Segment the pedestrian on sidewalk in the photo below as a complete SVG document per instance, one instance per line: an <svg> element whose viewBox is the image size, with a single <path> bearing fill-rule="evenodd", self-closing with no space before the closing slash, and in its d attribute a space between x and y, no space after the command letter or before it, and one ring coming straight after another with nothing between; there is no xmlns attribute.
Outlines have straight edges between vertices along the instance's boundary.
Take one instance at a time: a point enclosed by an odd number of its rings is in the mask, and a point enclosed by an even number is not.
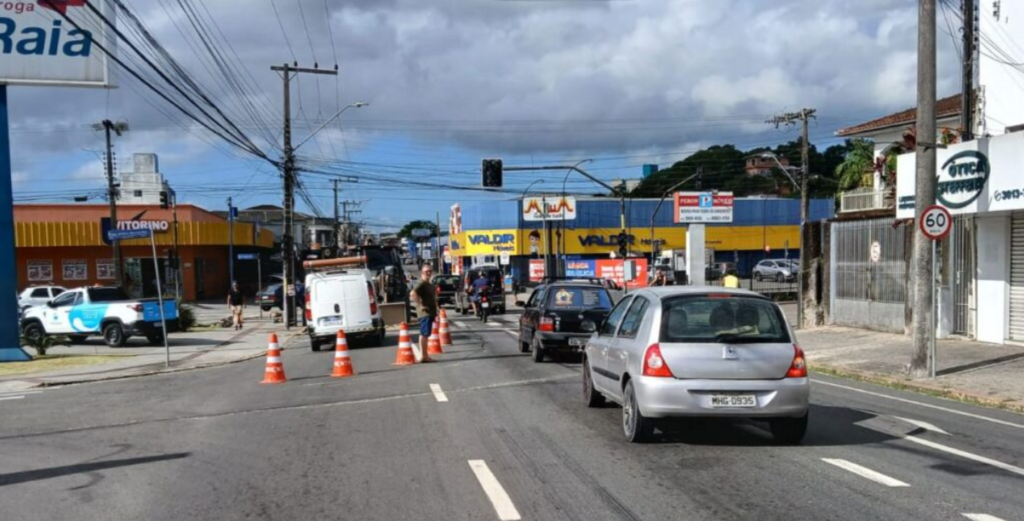
<svg viewBox="0 0 1024 521"><path fill-rule="evenodd" d="M234 329L238 330L242 329L243 321L243 316L245 304L245 298L236 280L232 285L227 297L227 304L232 314Z"/></svg>
<svg viewBox="0 0 1024 521"><path fill-rule="evenodd" d="M422 355L421 362L433 362L427 352L429 338L432 332L433 324L438 314L438 308L436 290L431 281L433 271L429 264L424 263L421 269L421 278L410 294L410 298L417 306L420 328L419 344Z"/></svg>
<svg viewBox="0 0 1024 521"><path fill-rule="evenodd" d="M729 269L727 275L723 279L723 286L727 288L739 288L739 278L737 277L737 273L735 269Z"/></svg>

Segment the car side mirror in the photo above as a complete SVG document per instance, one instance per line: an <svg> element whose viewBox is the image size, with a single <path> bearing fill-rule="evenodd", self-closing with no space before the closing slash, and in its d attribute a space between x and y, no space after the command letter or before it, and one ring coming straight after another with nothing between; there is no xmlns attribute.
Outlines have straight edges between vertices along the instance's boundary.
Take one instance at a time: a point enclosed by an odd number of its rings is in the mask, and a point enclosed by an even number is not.
<svg viewBox="0 0 1024 521"><path fill-rule="evenodd" d="M580 331L587 333L593 333L597 331L597 326L595 322L591 320L584 320L580 325Z"/></svg>
<svg viewBox="0 0 1024 521"><path fill-rule="evenodd" d="M521 307L525 307L525 302L521 300L516 300L515 303L516 306Z"/></svg>
<svg viewBox="0 0 1024 521"><path fill-rule="evenodd" d="M49 300L51 301L47 301L46 305L51 308L55 308L56 306L54 302L55 301Z"/></svg>

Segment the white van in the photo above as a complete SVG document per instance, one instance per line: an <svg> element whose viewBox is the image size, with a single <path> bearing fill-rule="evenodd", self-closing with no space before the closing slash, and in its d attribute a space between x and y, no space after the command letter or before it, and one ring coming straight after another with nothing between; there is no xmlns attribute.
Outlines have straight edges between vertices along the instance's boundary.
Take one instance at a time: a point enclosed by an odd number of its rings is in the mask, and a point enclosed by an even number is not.
<svg viewBox="0 0 1024 521"><path fill-rule="evenodd" d="M319 272L310 272L305 278L305 309L312 351L319 351L323 345L333 346L339 329L343 329L348 338L359 337L368 338L374 346L382 346L385 336L385 328L378 305L378 300L372 281L372 273L365 269L335 269Z"/></svg>

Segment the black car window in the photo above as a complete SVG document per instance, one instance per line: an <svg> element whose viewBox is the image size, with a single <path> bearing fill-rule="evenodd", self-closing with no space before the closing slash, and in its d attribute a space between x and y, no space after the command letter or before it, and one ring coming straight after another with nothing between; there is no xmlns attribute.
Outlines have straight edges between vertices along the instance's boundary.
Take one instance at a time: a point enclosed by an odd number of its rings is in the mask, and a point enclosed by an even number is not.
<svg viewBox="0 0 1024 521"><path fill-rule="evenodd" d="M40 288L33 290L31 294L30 293L30 298L49 298L49 294L47 288Z"/></svg>
<svg viewBox="0 0 1024 521"><path fill-rule="evenodd" d="M52 288L51 291L53 297L55 297L65 292L65 290L60 288Z"/></svg>
<svg viewBox="0 0 1024 521"><path fill-rule="evenodd" d="M547 287L545 286L540 286L533 291L530 298L527 303L526 307L530 308L537 307L544 297L546 293Z"/></svg>
<svg viewBox="0 0 1024 521"><path fill-rule="evenodd" d="M618 336L628 338L635 338L643 322L645 315L650 303L646 298L640 297L636 297L634 301L622 321Z"/></svg>
<svg viewBox="0 0 1024 521"><path fill-rule="evenodd" d="M784 317L778 307L767 299L732 294L716 295L712 294L677 297L664 300L660 340L664 343L728 343L732 344L755 343L790 343L790 338Z"/></svg>
<svg viewBox="0 0 1024 521"><path fill-rule="evenodd" d="M88 288L90 302L93 303L113 302L130 300L128 296L119 288Z"/></svg>
<svg viewBox="0 0 1024 521"><path fill-rule="evenodd" d="M578 310L604 308L611 309L612 302L607 290L600 286L588 287L561 286L552 288L547 294L546 308L552 310Z"/></svg>
<svg viewBox="0 0 1024 521"><path fill-rule="evenodd" d="M632 299L630 298L623 298L611 312L601 327L600 332L600 336L610 336L614 335L622 318Z"/></svg>
<svg viewBox="0 0 1024 521"><path fill-rule="evenodd" d="M58 297L53 300L54 307L58 307L67 306L73 305L75 300L76 294L74 293L66 293Z"/></svg>

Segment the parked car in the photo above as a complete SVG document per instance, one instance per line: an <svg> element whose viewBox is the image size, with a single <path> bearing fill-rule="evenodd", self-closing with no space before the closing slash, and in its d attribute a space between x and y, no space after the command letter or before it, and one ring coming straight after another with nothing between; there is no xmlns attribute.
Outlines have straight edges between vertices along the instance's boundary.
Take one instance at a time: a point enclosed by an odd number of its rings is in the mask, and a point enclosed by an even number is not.
<svg viewBox="0 0 1024 521"><path fill-rule="evenodd" d="M434 275L432 282L436 288L439 306L447 304L454 305L457 293L461 288L461 281L459 275Z"/></svg>
<svg viewBox="0 0 1024 521"><path fill-rule="evenodd" d="M504 314L506 310L504 282L504 276L499 266L484 265L471 268L462 278L462 290L456 293L455 310L464 315L469 313L473 308L470 300L472 289L472 282L478 278L481 272L485 273L490 283L492 302L491 314Z"/></svg>
<svg viewBox="0 0 1024 521"><path fill-rule="evenodd" d="M90 336L100 334L110 347L122 347L131 336L144 336L153 345L163 344L164 338L158 299L132 300L122 289L115 287L89 287L65 291L44 306L31 307L25 312L21 322L22 335L36 338L48 335L68 336L74 344L80 343ZM168 333L178 330L177 303L172 299L163 302L163 311Z"/></svg>
<svg viewBox="0 0 1024 521"><path fill-rule="evenodd" d="M797 261L786 259L770 259L759 262L753 269L753 278L758 281L767 280L781 282L786 282L795 280L798 269L798 265Z"/></svg>
<svg viewBox="0 0 1024 521"><path fill-rule="evenodd" d="M319 351L323 345L333 345L338 331L344 329L346 336L363 337L371 341L374 346L383 345L386 333L382 315L378 305L379 301L373 285L372 273L366 269L334 269L327 271L307 273L305 281L305 312L308 325L307 329L312 350Z"/></svg>
<svg viewBox="0 0 1024 521"><path fill-rule="evenodd" d="M535 289L527 301L515 303L525 309L520 318L518 342L520 352L531 352L534 362L542 362L546 356L561 353L581 352L590 337L608 314L614 302L608 290L599 282L584 282L566 281L542 284Z"/></svg>
<svg viewBox="0 0 1024 521"><path fill-rule="evenodd" d="M773 435L780 442L793 445L801 441L807 430L810 388L804 354L794 343L794 337L779 306L761 295L744 290L697 287L646 288L632 293L614 308L585 348L583 375L584 394L588 406L597 407L607 399L622 405L624 434L630 442L641 442L651 437L659 419L673 417L704 417L749 418L768 421Z"/></svg>
<svg viewBox="0 0 1024 521"><path fill-rule="evenodd" d="M34 286L25 289L18 295L18 301L19 311L23 313L29 307L44 305L51 300L67 290L63 287L57 286Z"/></svg>
<svg viewBox="0 0 1024 521"><path fill-rule="evenodd" d="M281 289L283 284L279 283L275 283L267 286L255 296L257 303L264 312L268 312L274 308L283 309L282 296Z"/></svg>

